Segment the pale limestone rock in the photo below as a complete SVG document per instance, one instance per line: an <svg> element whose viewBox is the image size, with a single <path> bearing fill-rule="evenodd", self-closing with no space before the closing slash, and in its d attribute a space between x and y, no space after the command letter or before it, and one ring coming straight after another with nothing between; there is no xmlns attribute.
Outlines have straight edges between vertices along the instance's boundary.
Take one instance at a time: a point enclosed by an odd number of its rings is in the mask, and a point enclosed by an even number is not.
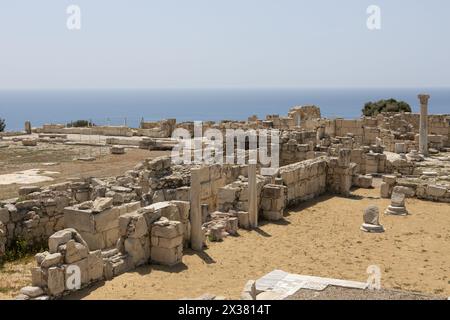
<svg viewBox="0 0 450 320"><path fill-rule="evenodd" d="M27 286L20 289L20 293L27 296L31 298L34 298L44 294L44 292L42 289L42 288L35 286Z"/></svg>
<svg viewBox="0 0 450 320"><path fill-rule="evenodd" d="M379 210L377 206L373 205L372 205L365 209L363 217L363 223L361 227L361 230L367 232L373 233L377 233L384 232L384 228L383 227L379 222Z"/></svg>

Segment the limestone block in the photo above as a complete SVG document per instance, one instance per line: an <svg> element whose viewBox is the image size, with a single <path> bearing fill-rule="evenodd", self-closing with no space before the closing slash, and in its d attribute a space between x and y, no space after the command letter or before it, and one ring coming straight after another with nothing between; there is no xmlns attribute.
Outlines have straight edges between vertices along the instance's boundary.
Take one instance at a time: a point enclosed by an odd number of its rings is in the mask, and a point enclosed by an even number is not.
<svg viewBox="0 0 450 320"><path fill-rule="evenodd" d="M168 220L179 221L181 220L180 214L177 205L171 202L167 201L163 202L155 203L150 206L149 207L161 217L166 217Z"/></svg>
<svg viewBox="0 0 450 320"><path fill-rule="evenodd" d="M63 258L61 254L62 253L54 253L46 255L41 264L41 267L44 268L49 268L57 265L63 262Z"/></svg>
<svg viewBox="0 0 450 320"><path fill-rule="evenodd" d="M200 198L203 199L207 199L212 196L211 187L211 183L209 182L202 182L200 186Z"/></svg>
<svg viewBox="0 0 450 320"><path fill-rule="evenodd" d="M83 232L94 233L95 231L95 224L94 219L92 213L88 210L80 210L73 207L65 207L64 210L64 224L66 228L73 228L79 232Z"/></svg>
<svg viewBox="0 0 450 320"><path fill-rule="evenodd" d="M136 266L141 265L147 262L150 256L150 241L148 237L144 237L141 239L129 238L125 239L124 247L125 245L125 250L132 259L133 264Z"/></svg>
<svg viewBox="0 0 450 320"><path fill-rule="evenodd" d="M10 220L10 214L7 208L0 208L0 222L2 222L5 226Z"/></svg>
<svg viewBox="0 0 450 320"><path fill-rule="evenodd" d="M182 235L183 229L182 223L181 222L173 221L167 222L163 220L162 222L161 220L154 223L151 231L151 235L153 236L165 238L174 238L180 235Z"/></svg>
<svg viewBox="0 0 450 320"><path fill-rule="evenodd" d="M447 188L446 188L442 186L433 185L429 185L426 190L426 193L430 196L435 198L439 198L444 197L445 193L446 195Z"/></svg>
<svg viewBox="0 0 450 320"><path fill-rule="evenodd" d="M382 182L380 188L380 194L382 198L389 198L392 191L392 187L388 184L386 182Z"/></svg>
<svg viewBox="0 0 450 320"><path fill-rule="evenodd" d="M75 262L71 263L71 265L77 266L80 270L81 281L81 285L85 285L85 284L89 283L88 261L88 259L86 258ZM65 272L65 282L67 282L67 278L71 275Z"/></svg>
<svg viewBox="0 0 450 320"><path fill-rule="evenodd" d="M60 267L52 267L48 269L48 279L47 283L48 289L48 293L53 296L57 296L64 292L65 286L65 281L64 268Z"/></svg>
<svg viewBox="0 0 450 320"><path fill-rule="evenodd" d="M92 211L95 213L99 213L111 208L113 205L113 198L100 197L95 199L92 205Z"/></svg>
<svg viewBox="0 0 450 320"><path fill-rule="evenodd" d="M89 282L100 280L103 276L104 265L100 249L96 251L94 251L90 252L87 258L88 270L88 276Z"/></svg>
<svg viewBox="0 0 450 320"><path fill-rule="evenodd" d="M392 175L383 175L382 180L389 185L394 185L396 183L397 177Z"/></svg>
<svg viewBox="0 0 450 320"><path fill-rule="evenodd" d="M50 236L48 242L49 248L49 252L52 253L56 253L58 249L59 246L64 244L68 242L68 241L72 239L72 233L70 230L64 229L66 230L61 230L57 232Z"/></svg>
<svg viewBox="0 0 450 320"><path fill-rule="evenodd" d="M405 205L405 196L403 193L395 192L395 190L392 194L391 199L391 205L397 207L404 207Z"/></svg>
<svg viewBox="0 0 450 320"><path fill-rule="evenodd" d="M24 187L20 187L18 191L19 196L25 196L32 193L36 192L40 192L41 190L41 188L36 186L22 186Z"/></svg>
<svg viewBox="0 0 450 320"><path fill-rule="evenodd" d="M111 229L118 228L119 224L118 220L120 215L120 211L118 207L114 207L93 215L93 219L95 223L95 231L100 232L106 231Z"/></svg>
<svg viewBox="0 0 450 320"><path fill-rule="evenodd" d="M78 261L83 259L87 257L89 253L88 248L87 248L83 245L74 241L75 240L69 240L65 245L65 263L70 264Z"/></svg>
<svg viewBox="0 0 450 320"><path fill-rule="evenodd" d="M153 237L151 238L151 242L153 247L172 248L176 247L182 244L183 240L183 237L181 236L177 236L179 237L171 238Z"/></svg>
<svg viewBox="0 0 450 320"><path fill-rule="evenodd" d="M190 202L188 201L171 201L171 203L175 204L178 208L179 213L180 215L180 219L182 222L187 221L189 220L190 204Z"/></svg>
<svg viewBox="0 0 450 320"><path fill-rule="evenodd" d="M266 211L270 211L272 208L272 200L269 198L262 198L261 201L261 206L262 210Z"/></svg>
<svg viewBox="0 0 450 320"><path fill-rule="evenodd" d="M270 185L270 184L264 186L262 196L266 198L277 199L281 197L282 196L283 188L278 185Z"/></svg>
<svg viewBox="0 0 450 320"><path fill-rule="evenodd" d="M118 228L114 228L101 233L104 239L104 248L109 248L115 246L119 237L119 230Z"/></svg>
<svg viewBox="0 0 450 320"><path fill-rule="evenodd" d="M220 188L219 188L217 197L218 197L217 201L220 203L231 203L235 201L237 197L237 193L239 190L239 188L234 188L227 186L226 187Z"/></svg>
<svg viewBox="0 0 450 320"><path fill-rule="evenodd" d="M45 280L44 273L40 267L32 267L31 270L32 285L35 286L39 287L43 287L47 285Z"/></svg>
<svg viewBox="0 0 450 320"><path fill-rule="evenodd" d="M121 146L115 145L110 148L110 153L113 154L119 155L121 154L125 154L125 148Z"/></svg>
<svg viewBox="0 0 450 320"><path fill-rule="evenodd" d="M168 248L157 247L153 247L151 251L151 260L156 263L171 266L175 265L182 262L182 247L180 244L180 246L173 248L168 249Z"/></svg>
<svg viewBox="0 0 450 320"><path fill-rule="evenodd" d="M101 233L95 233L85 232L81 231L80 233L85 241L86 241L90 250L97 250L106 248L105 244L105 240L103 234Z"/></svg>
<svg viewBox="0 0 450 320"><path fill-rule="evenodd" d="M21 294L26 295L31 298L34 298L44 294L43 290L40 287L36 286L27 286L22 288L21 287L20 292Z"/></svg>
<svg viewBox="0 0 450 320"><path fill-rule="evenodd" d="M415 190L409 187L401 186L396 186L393 188L393 192L397 193L401 193L405 195L406 197L411 198L415 196Z"/></svg>

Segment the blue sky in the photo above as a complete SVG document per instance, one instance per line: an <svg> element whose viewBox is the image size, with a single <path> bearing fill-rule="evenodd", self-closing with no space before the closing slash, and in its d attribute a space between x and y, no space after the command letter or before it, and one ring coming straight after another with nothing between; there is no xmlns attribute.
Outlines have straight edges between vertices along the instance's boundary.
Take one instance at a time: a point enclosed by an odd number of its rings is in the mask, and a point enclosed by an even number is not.
<svg viewBox="0 0 450 320"><path fill-rule="evenodd" d="M0 0L0 89L81 88L266 87L403 87L450 86L450 0L341 0L318 0L312 1L292 0L28 0ZM72 4L79 5L82 15L82 27L80 31L69 31L66 27L66 7ZM367 8L371 4L381 6L382 30L372 32L366 28Z"/></svg>

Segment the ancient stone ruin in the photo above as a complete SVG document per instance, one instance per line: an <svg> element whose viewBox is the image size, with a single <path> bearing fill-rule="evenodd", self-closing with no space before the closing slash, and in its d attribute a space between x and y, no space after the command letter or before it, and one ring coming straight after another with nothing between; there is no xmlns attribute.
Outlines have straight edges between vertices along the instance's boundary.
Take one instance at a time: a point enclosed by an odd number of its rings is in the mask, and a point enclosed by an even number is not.
<svg viewBox="0 0 450 320"><path fill-rule="evenodd" d="M172 266L182 263L187 248L201 252L209 242L227 241L227 237L239 237L239 229L254 230L262 223L272 223L282 220L287 209L325 194L349 197L353 188L372 188L375 179L382 178L381 197L392 199L385 214L406 215L405 198L413 198L450 203L450 115L427 115L428 97L420 95L421 114L402 113L386 114L353 120L321 118L320 108L313 106L295 107L290 110L287 117L268 115L263 121L254 115L246 121L205 122L202 130L213 129L223 132L228 129L254 130L258 132L268 129L279 129L279 157L280 167L268 174L265 166L250 161L248 143L232 149L245 155L246 163L240 164L206 163L182 164L173 162L170 156L146 159L122 175L104 178L73 179L69 181L44 187L22 187L17 198L0 201L0 258L16 239L25 239L30 244L45 243L49 250L36 255L36 266L32 270L32 284L21 290L20 299L48 299L57 298L101 280L107 280L145 264ZM66 143L67 135L93 133L110 137L105 140L113 155L120 155L132 147L150 150L171 150L178 143L171 136L175 129L184 128L194 137L194 124L189 122L177 123L174 118L157 122L142 122L140 128L116 127L69 128L59 125L47 125L33 130L33 134L40 134L40 139L57 139L53 143ZM384 228L379 222L379 208L370 205L364 212L362 230L368 232L383 232ZM242 299L255 299L257 294L254 282L246 284ZM81 274L80 284L71 279L79 270ZM27 147L33 145L28 138L20 141ZM208 144L204 141L200 141L201 147Z"/></svg>

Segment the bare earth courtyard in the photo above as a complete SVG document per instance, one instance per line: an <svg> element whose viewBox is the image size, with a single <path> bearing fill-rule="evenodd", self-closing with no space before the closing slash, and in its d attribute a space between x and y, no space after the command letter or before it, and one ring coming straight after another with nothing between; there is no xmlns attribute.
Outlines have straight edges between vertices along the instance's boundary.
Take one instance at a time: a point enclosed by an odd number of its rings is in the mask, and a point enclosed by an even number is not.
<svg viewBox="0 0 450 320"><path fill-rule="evenodd" d="M387 206L391 200L379 198L379 188L367 190L361 189L353 191L354 199L329 196L323 196L286 213L284 221L262 225L257 231L239 230L239 237L229 237L221 243L209 243L208 249L199 254L187 250L183 258L183 264L172 268L159 266L144 266L106 282L70 295L69 299L175 299L200 296L206 292L237 300L247 279L256 279L275 269L281 269L288 272L366 282L368 276L365 271L369 265L379 265L382 271L382 288L398 289L442 296L450 296L450 230L450 214L448 204L427 202L415 199L407 200L411 215L405 217L381 216L381 221L388 232L380 234L370 234L360 231L361 213L369 204L376 204L382 208Z"/></svg>

